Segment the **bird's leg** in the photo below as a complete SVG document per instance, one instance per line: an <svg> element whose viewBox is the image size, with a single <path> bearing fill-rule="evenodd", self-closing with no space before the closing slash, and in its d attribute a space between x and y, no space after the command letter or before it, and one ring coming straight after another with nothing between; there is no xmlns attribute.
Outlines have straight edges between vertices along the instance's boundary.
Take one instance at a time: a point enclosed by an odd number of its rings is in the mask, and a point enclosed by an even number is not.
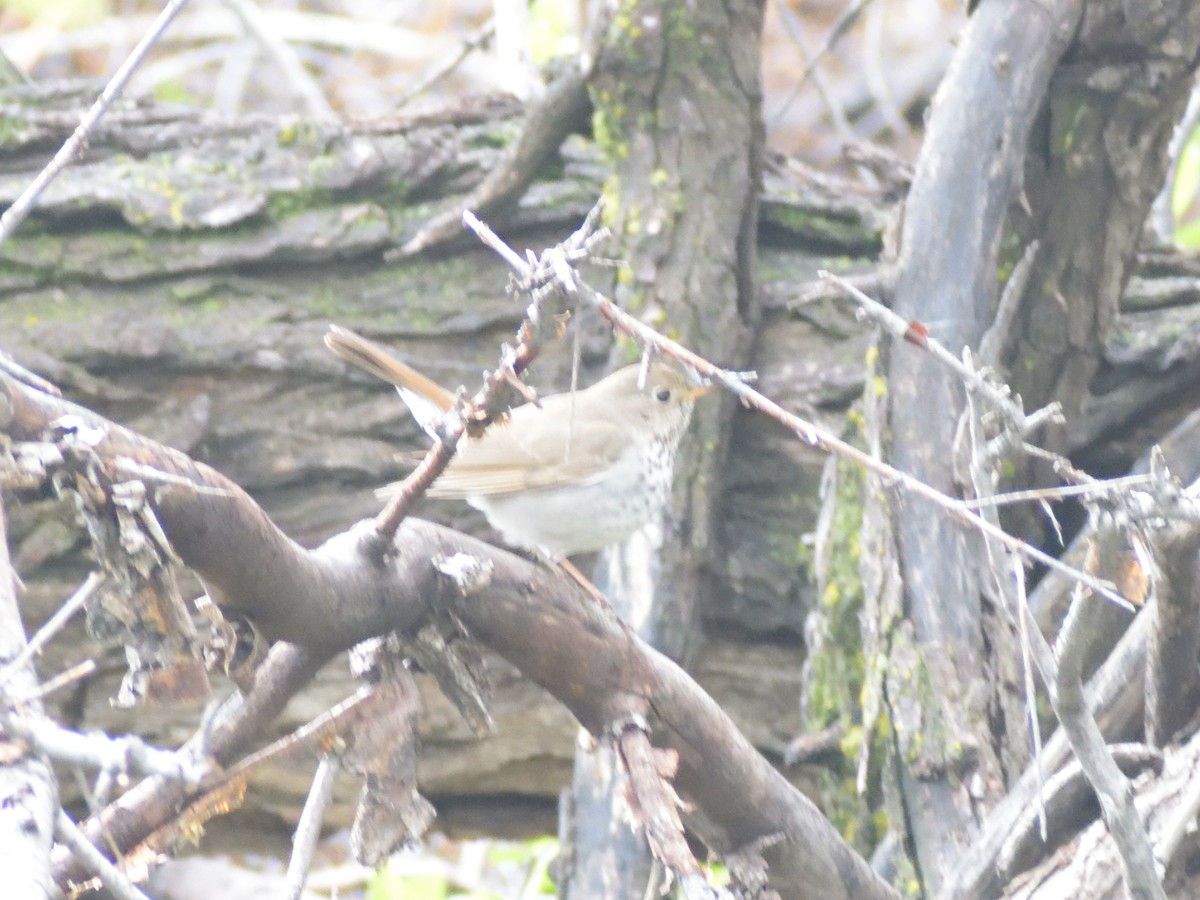
<svg viewBox="0 0 1200 900"><path fill-rule="evenodd" d="M566 557L556 557L541 549L535 548L528 551L541 562L551 568L558 567L587 592L592 599L601 608L612 612L612 608L604 594Z"/></svg>

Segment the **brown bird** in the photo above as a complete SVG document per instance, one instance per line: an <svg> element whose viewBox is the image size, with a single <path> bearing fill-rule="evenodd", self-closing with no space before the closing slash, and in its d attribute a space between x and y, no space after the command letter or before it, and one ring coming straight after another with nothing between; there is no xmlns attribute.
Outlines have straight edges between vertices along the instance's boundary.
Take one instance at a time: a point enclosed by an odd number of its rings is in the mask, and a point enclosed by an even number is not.
<svg viewBox="0 0 1200 900"><path fill-rule="evenodd" d="M664 506L670 487L677 448L690 420L694 399L709 388L692 386L682 372L656 361L644 372L638 364L622 368L586 389L549 396L514 409L506 422L490 426L479 438L460 441L457 454L429 491L431 496L463 499L481 511L508 542L558 558L599 549L626 539ZM395 385L419 423L431 434L454 398L450 392L395 358L383 348L350 331L332 325L324 341L336 355ZM379 492L385 497L396 489L391 485Z"/></svg>

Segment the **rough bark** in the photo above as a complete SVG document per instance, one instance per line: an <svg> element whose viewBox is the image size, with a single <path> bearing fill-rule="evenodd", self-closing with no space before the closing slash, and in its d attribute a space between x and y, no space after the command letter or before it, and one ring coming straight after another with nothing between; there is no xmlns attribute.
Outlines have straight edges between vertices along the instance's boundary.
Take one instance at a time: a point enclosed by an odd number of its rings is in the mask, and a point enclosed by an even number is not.
<svg viewBox="0 0 1200 900"><path fill-rule="evenodd" d="M645 315L658 310L679 340L709 358L740 366L745 361L759 312L756 242L763 139L760 75L762 2L755 0L726 4L710 0L686 6L671 1L641 0L620 5L607 29L590 84L609 174L604 195L620 258L628 265L614 280L621 305ZM600 579L617 607L652 645L685 664L700 642L699 613L709 581L703 571L715 534L717 475L726 446L731 411L727 402L702 404L695 414L688 441L678 459L671 507L648 529L607 554ZM591 831L614 836L606 852L578 848L568 896L580 898L644 894L650 854L634 842L622 840L621 781L607 749L600 746L575 766L573 811L591 821L606 808L613 817L609 826Z"/></svg>

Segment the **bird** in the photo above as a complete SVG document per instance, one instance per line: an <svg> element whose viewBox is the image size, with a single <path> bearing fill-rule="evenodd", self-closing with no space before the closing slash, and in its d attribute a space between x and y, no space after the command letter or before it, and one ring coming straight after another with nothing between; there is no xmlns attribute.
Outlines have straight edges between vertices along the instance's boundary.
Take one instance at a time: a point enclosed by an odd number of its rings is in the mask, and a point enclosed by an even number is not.
<svg viewBox="0 0 1200 900"><path fill-rule="evenodd" d="M476 437L463 437L452 460L428 491L430 496L461 499L480 510L509 545L539 552L555 560L602 549L626 539L662 510L669 495L678 447L690 421L695 399L710 388L694 385L683 372L657 359L646 367L636 364L621 368L585 389L551 395L514 408L506 421L493 424ZM324 342L337 356L396 386L418 423L433 437L455 395L398 359L383 347L347 329L332 325ZM378 492L386 498L398 488L391 484Z"/></svg>

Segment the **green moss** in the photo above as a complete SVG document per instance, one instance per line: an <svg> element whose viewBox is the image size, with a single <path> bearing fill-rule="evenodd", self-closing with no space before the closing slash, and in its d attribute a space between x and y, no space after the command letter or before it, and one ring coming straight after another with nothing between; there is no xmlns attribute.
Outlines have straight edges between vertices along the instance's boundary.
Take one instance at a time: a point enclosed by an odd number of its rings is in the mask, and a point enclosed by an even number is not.
<svg viewBox="0 0 1200 900"><path fill-rule="evenodd" d="M604 158L611 162L627 159L630 153L624 126L624 109L618 104L614 104L611 93L600 91L593 91L593 101L592 130L594 139Z"/></svg>
<svg viewBox="0 0 1200 900"><path fill-rule="evenodd" d="M879 231L856 216L840 211L818 210L795 203L765 203L762 208L762 223L780 228L802 240L818 247L826 247L872 255L877 254L882 247L882 237Z"/></svg>
<svg viewBox="0 0 1200 900"><path fill-rule="evenodd" d="M280 122L276 135L276 141L278 146L283 147L287 147L291 146L297 142L299 134L299 124L298 120L291 118Z"/></svg>
<svg viewBox="0 0 1200 900"><path fill-rule="evenodd" d="M329 141L330 131L316 122L298 117L289 117L281 120L276 132L276 142L281 147L308 146L318 150L325 148Z"/></svg>
<svg viewBox="0 0 1200 900"><path fill-rule="evenodd" d="M0 147L19 146L27 142L32 135L32 126L19 116L0 116Z"/></svg>
<svg viewBox="0 0 1200 900"><path fill-rule="evenodd" d="M864 681L864 664L859 617L863 607L863 588L859 570L863 477L860 469L848 463L838 462L837 495L826 551L827 561L824 583L821 587L819 619L814 626L819 630L818 639L810 649L805 702L806 728L815 731L840 723L848 728L858 723L859 700Z"/></svg>
<svg viewBox="0 0 1200 900"><path fill-rule="evenodd" d="M1096 113L1082 98L1074 97L1057 106L1052 117L1052 125L1050 139L1050 148L1053 155L1061 157L1070 154L1077 145L1080 130L1092 119L1096 118Z"/></svg>
<svg viewBox="0 0 1200 900"><path fill-rule="evenodd" d="M334 203L335 199L332 192L326 189L315 188L307 191L297 191L273 194L267 198L266 209L268 215L274 222L280 222L308 210L316 208L327 207Z"/></svg>
<svg viewBox="0 0 1200 900"><path fill-rule="evenodd" d="M885 757L885 742L889 729L885 715L873 712L874 720L864 723L863 697L867 682L868 661L864 655L861 622L865 600L860 568L865 478L860 468L841 459L836 464L836 495L833 517L825 545L826 562L818 609L807 627L810 640L804 689L805 731L813 732L839 725L845 732L840 747L843 758L822 774L821 806L845 838L863 852L869 852L882 834L880 825L886 826L886 817L873 808L872 794L879 784L879 764ZM872 769L868 774L869 796L860 796L857 785L857 763L865 741L872 744ZM848 418L852 440L861 441L862 417L854 412ZM886 667L887 659L874 659L870 665Z"/></svg>
<svg viewBox="0 0 1200 900"><path fill-rule="evenodd" d="M493 127L479 129L469 133L469 139L466 144L466 149L493 150L507 151L521 136L523 122L518 119L508 119L495 123Z"/></svg>
<svg viewBox="0 0 1200 900"><path fill-rule="evenodd" d="M197 106L203 105L207 99L205 96L189 89L183 82L172 80L157 83L154 87L153 92L155 99L164 103L173 103Z"/></svg>
<svg viewBox="0 0 1200 900"><path fill-rule="evenodd" d="M1006 227L1002 234L997 263L997 278L999 283L1004 284L1009 280L1016 265L1023 256L1025 248L1020 236L1012 227Z"/></svg>
<svg viewBox="0 0 1200 900"><path fill-rule="evenodd" d="M202 303L211 297L211 284L203 281L193 280L171 282L168 292L170 298L176 302L186 304L193 304Z"/></svg>

